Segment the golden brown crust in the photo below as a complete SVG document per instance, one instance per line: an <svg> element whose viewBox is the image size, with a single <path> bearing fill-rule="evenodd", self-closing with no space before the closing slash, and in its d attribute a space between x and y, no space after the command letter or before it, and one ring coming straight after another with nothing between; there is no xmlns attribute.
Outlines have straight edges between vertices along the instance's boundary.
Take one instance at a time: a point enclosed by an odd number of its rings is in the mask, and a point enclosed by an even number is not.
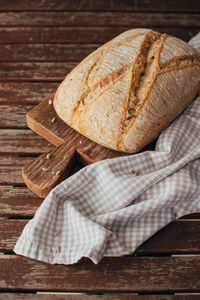
<svg viewBox="0 0 200 300"><path fill-rule="evenodd" d="M132 74L134 74L132 77L132 84L131 86L132 96L135 97L134 105L134 109L131 100L129 106L127 104L126 111L128 115L126 119L126 115L122 121L121 128L118 136L117 147L119 148L123 147L124 140L124 136L126 135L138 116L139 112L143 106L146 99L151 90L156 74L156 72L151 72L151 78L149 78L148 70L150 65L155 64L154 69L158 70L159 64L160 51L167 34L162 35L155 32L150 32L145 35L145 38L138 52L136 62L136 66L133 65L134 68ZM143 88L145 87L145 97L138 97L139 90ZM153 60L148 61L148 56L151 57L154 53ZM156 54L153 47L156 43L157 44ZM140 64L138 69L137 61L139 59ZM148 46L145 50L145 45L147 43ZM138 76L135 79L135 73ZM146 76L147 80L143 80ZM130 93L129 91L129 97L131 97ZM148 44L149 41L149 46Z"/></svg>
<svg viewBox="0 0 200 300"><path fill-rule="evenodd" d="M66 123L85 136L106 147L119 151L131 153L138 151L148 143L178 114L190 103L199 89L200 62L198 53L186 43L176 38L150 30L142 29L136 29L127 31L104 45L91 54L85 59L67 76L58 89L54 101L54 106L57 113ZM161 103L167 102L166 97L177 98L178 102L170 98L172 104L164 107ZM189 79L190 85L187 91L181 91ZM170 93L169 89L174 90L174 94ZM148 110L152 117L148 117Z"/></svg>

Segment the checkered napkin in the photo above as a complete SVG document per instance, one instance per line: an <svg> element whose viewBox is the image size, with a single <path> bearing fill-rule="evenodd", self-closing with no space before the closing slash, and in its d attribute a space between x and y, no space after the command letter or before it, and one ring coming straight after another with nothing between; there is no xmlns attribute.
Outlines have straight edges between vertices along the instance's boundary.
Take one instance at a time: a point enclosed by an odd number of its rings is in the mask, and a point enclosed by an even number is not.
<svg viewBox="0 0 200 300"><path fill-rule="evenodd" d="M141 244L168 223L186 214L200 212L200 96L160 135L157 141L155 151L148 151L133 155L101 161L84 168L53 189L37 211L34 217L25 227L14 248L15 253L53 264L71 264L77 262L83 257L88 257L95 263L99 262L103 256L118 256L130 254ZM200 51L200 33L189 42Z"/></svg>

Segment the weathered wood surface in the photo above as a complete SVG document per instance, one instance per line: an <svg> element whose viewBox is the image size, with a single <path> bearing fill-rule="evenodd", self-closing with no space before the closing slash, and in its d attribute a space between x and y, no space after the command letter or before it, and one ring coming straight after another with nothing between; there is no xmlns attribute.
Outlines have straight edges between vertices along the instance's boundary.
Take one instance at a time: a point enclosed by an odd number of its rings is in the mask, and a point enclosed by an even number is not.
<svg viewBox="0 0 200 300"><path fill-rule="evenodd" d="M5 11L18 11L22 10L29 11L31 10L36 11L40 10L45 11L53 10L57 11L64 10L87 11L87 10L98 11L144 11L149 12L153 11L166 12L172 11L173 12L200 12L199 4L198 0L185 1L173 0L164 1L154 0L141 0L139 1L135 0L131 1L125 0L126 1L116 0L99 1L77 0L60 1L54 0L42 0L44 1L36 0L32 0L28 1L24 0L19 1L17 0L9 0L5 1L0 1L0 10Z"/></svg>
<svg viewBox="0 0 200 300"><path fill-rule="evenodd" d="M26 119L26 115L33 107L33 105L13 104L14 105L8 104L10 105L0 105L0 116L1 114L0 123L0 127L3 128L27 128Z"/></svg>
<svg viewBox="0 0 200 300"><path fill-rule="evenodd" d="M183 293L175 295L137 295L137 293L104 293L99 295L91 294L63 292L39 292L36 294L30 294L20 293L16 294L12 293L4 293L0 294L0 299L5 300L3 299L10 300L23 300L21 299L30 300L66 300L112 300L110 299L119 300L199 300L199 294L196 293L194 294Z"/></svg>
<svg viewBox="0 0 200 300"><path fill-rule="evenodd" d="M24 187L5 186L1 186L0 189L0 217L33 217L35 213L38 208L42 203L42 199L41 199L31 192L31 191ZM2 228L0 228L0 231L5 229L4 228L4 224L2 224ZM8 173L12 174L12 171L8 172ZM21 174L21 172L20 171L20 176L22 180ZM0 179L1 185L2 183ZM20 170L21 171L21 167Z"/></svg>
<svg viewBox="0 0 200 300"><path fill-rule="evenodd" d="M200 254L200 242L199 238L200 234L200 221L193 220L189 221L185 221L182 218L181 221L176 221L171 223L162 229L151 238L138 248L134 253L138 255L165 254L167 255L180 253L187 254L191 253L196 254ZM5 220L0 218L0 251L11 251L28 220L21 220L11 219ZM30 203L25 204L25 202L20 204L25 207L21 207L22 211L30 210ZM41 203L36 199L33 203L35 207Z"/></svg>
<svg viewBox="0 0 200 300"><path fill-rule="evenodd" d="M37 148L38 153L18 153L18 155L13 155L11 154L13 153L0 155L0 184L6 185L21 186L19 187L24 186L24 182L22 178L22 167L26 164L30 162L36 155L36 157L41 153L39 148ZM73 172L77 171L78 170L82 167L82 163L78 163L73 170Z"/></svg>
<svg viewBox="0 0 200 300"><path fill-rule="evenodd" d="M186 13L184 15L179 13L150 13L134 12L136 13L128 12L107 12L109 11L104 12L98 11L100 12L66 11L53 11L51 12L0 12L0 16L1 22L0 27L4 26L8 27L11 26L47 26L67 26L82 27L80 26L89 27L99 27L104 26L108 27L123 26L144 27L183 27L181 26L190 27L195 27L200 26L200 21L198 13L194 13L191 19L191 15Z"/></svg>
<svg viewBox="0 0 200 300"><path fill-rule="evenodd" d="M74 147L73 143L76 138L71 135L67 143L64 143L58 147L47 153L42 154L42 155L31 160L31 162L25 165L22 170L23 179L27 187L37 195L42 198L45 198L53 188L69 176L72 170L72 169L76 162L76 150ZM72 138L72 143L70 142Z"/></svg>
<svg viewBox="0 0 200 300"><path fill-rule="evenodd" d="M87 44L96 43L104 43L112 39L121 33L127 30L131 29L136 26L126 26L122 27L118 26L112 27L99 27L95 28L91 27L33 27L0 27L0 37L1 35L0 43L40 43L83 43ZM154 26L152 29L175 36L187 41L193 36L199 32L199 26L194 26L188 27L186 32L185 28L169 27L158 27Z"/></svg>
<svg viewBox="0 0 200 300"><path fill-rule="evenodd" d="M37 104L45 99L50 95L54 94L59 84L60 83L46 82L9 82L3 81L5 82L0 82L0 104L4 104L8 105L16 103L21 104Z"/></svg>
<svg viewBox="0 0 200 300"><path fill-rule="evenodd" d="M1 63L0 74L0 81L36 81L44 81L46 82L51 81L55 81L59 82L64 79L64 78L77 64L78 63L62 62L8 62L4 62L6 63Z"/></svg>
<svg viewBox="0 0 200 300"><path fill-rule="evenodd" d="M12 252L12 247L28 219L33 216L42 201L25 187L21 172L22 167L34 157L53 148L47 142L26 128L25 115L29 108L54 94L60 82L73 67L96 48L127 29L137 27L148 27L177 36L187 41L200 30L200 0L183 1L175 0L164 1L154 0L131 1L127 0L88 1L84 0L20 0L0 1L0 54L1 58L0 67L0 233L0 252L5 251ZM114 299L157 299L161 300L178 299L182 300L199 299L200 288L199 284L200 272L199 260L200 247L199 242L200 214L191 214L183 217L164 228L141 246L137 249L137 257L128 257L113 259L104 259L97 267L88 261L83 261L79 264L72 266L52 266L13 255L6 255L0 254L0 299ZM80 295L72 294L63 295L35 294L41 291L60 291L80 293ZM101 291L105 295L92 295L97 291ZM149 295L134 295L135 292L144 293ZM193 254L171 257L167 255ZM82 293L88 291L93 294L89 295ZM19 294L14 293L17 289Z"/></svg>
<svg viewBox="0 0 200 300"><path fill-rule="evenodd" d="M19 185L23 183L22 172L22 168L24 165L32 160L32 157L22 157L14 156L6 154L7 155L0 156L0 183L3 184L10 185L14 185L19 184ZM2 197L2 192L1 195Z"/></svg>
<svg viewBox="0 0 200 300"><path fill-rule="evenodd" d="M57 62L61 61L68 62L79 62L100 46L100 44L87 44L89 45L81 44L58 44L46 43L44 44L1 44L0 49L0 55L4 62L8 61L9 62L14 61L12 62L20 61L24 62L37 61L46 61L44 62L52 61Z"/></svg>
<svg viewBox="0 0 200 300"><path fill-rule="evenodd" d="M88 260L84 260L75 265L68 266L60 265L56 266L13 255L2 255L0 258L0 289L18 289L23 287L23 290L50 290L87 291L110 291L117 292L122 291L137 292L138 290L151 292L155 290L159 292L164 291L186 291L191 290L196 291L200 291L200 261L199 256L160 257L124 257L122 263L122 258L104 258L97 266Z"/></svg>
<svg viewBox="0 0 200 300"><path fill-rule="evenodd" d="M23 153L30 154L34 154L46 152L52 148L52 146L45 140L30 130L24 129L1 129L0 132L0 145L1 143L0 152L2 154L8 153L19 154Z"/></svg>

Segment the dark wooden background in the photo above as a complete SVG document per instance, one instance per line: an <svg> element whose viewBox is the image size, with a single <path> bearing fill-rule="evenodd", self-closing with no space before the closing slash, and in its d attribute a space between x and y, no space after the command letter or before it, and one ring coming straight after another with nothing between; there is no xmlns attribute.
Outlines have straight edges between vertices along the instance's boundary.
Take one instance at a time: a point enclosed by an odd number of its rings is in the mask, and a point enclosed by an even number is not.
<svg viewBox="0 0 200 300"><path fill-rule="evenodd" d="M78 264L70 266L50 265L15 255L12 249L24 226L33 215L42 201L25 187L21 174L21 167L33 157L52 148L50 144L27 128L25 118L26 113L35 105L56 91L58 84L71 69L87 55L101 45L125 30L138 27L151 28L177 36L187 41L200 31L200 0L185 1L171 0L167 1L149 0L101 0L97 1L87 0L29 0L0 0L0 299L133 299L160 299L164 300L173 299L200 299L200 214L188 215L170 224L145 243L131 256L120 258L105 258L98 266L85 259ZM58 295L49 296L57 291Z"/></svg>

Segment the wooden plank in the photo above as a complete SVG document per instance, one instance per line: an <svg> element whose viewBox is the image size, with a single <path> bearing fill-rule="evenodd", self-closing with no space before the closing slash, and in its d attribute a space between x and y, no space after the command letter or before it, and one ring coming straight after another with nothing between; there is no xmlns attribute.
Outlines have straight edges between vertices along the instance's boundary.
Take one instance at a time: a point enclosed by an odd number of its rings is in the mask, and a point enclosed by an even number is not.
<svg viewBox="0 0 200 300"><path fill-rule="evenodd" d="M186 294L176 295L137 295L133 293L108 293L99 295L91 294L76 293L64 292L39 292L36 294L14 293L0 293L0 299L13 300L23 300L21 299L30 300L57 300L110 300L112 299L117 300L199 300L199 295L195 294L191 295L191 296Z"/></svg>
<svg viewBox="0 0 200 300"><path fill-rule="evenodd" d="M82 44L53 44L1 44L0 48L0 52L1 60L5 62L8 61L20 61L24 62L29 61L46 61L44 62L53 61L63 61L67 62L72 61L79 62L92 52L98 48L101 44L90 44L86 45Z"/></svg>
<svg viewBox="0 0 200 300"><path fill-rule="evenodd" d="M24 165L32 161L34 157L21 157L14 155L13 156L6 153L6 155L0 156L0 184L13 185L20 185L24 184L24 181L22 177L22 169ZM73 173L79 170L82 166L83 165L77 164L73 170ZM36 151L40 151L39 146ZM7 201L6 198L5 201Z"/></svg>
<svg viewBox="0 0 200 300"><path fill-rule="evenodd" d="M8 27L9 26L69 26L82 27L80 26L88 27L95 26L93 27L103 26L107 27L116 26L125 26L142 27L146 26L147 28L152 27L180 27L184 26L185 27L200 26L200 21L199 14L195 13L191 14L185 13L186 14L174 13L153 13L149 12L148 13L135 12L134 14L131 12L107 12L109 11L101 12L102 11L94 12L89 12L85 11L83 12L77 11L75 12L63 11L55 12L0 12L1 27L4 26Z"/></svg>
<svg viewBox="0 0 200 300"><path fill-rule="evenodd" d="M38 208L41 204L42 200L26 188L22 187L0 186L0 217L14 217L18 216L23 217L33 217L33 216Z"/></svg>
<svg viewBox="0 0 200 300"><path fill-rule="evenodd" d="M39 290L76 291L107 291L120 292L118 291L129 292L146 291L151 292L155 291L159 292L163 291L167 292L176 291L187 291L194 292L200 290L200 261L199 256L175 257L133 257L113 258L105 258L97 265L86 259L74 265L51 265L26 258L13 255L1 255L0 260L0 289L19 289L23 287L23 290Z"/></svg>
<svg viewBox="0 0 200 300"><path fill-rule="evenodd" d="M36 0L31 0L27 2L26 0L9 0L5 1L0 1L0 10L5 11L21 11L19 10L32 11L30 10L37 11L41 10L46 11L56 10L54 11L64 10L71 11L69 10L82 11L90 10L97 11L101 10L104 11L145 11L149 12L154 11L162 11L166 12L170 11L179 12L200 12L199 4L198 0L185 1L173 0L164 1L154 0L141 0L139 1L135 0L131 1L125 0L126 1L116 0L99 1L75 0L67 0L69 1L61 0L42 0L44 1Z"/></svg>
<svg viewBox="0 0 200 300"><path fill-rule="evenodd" d="M34 299L35 300L70 300L112 300L110 299L119 300L191 300L199 300L199 296L197 295L190 296L190 295L155 295L137 295L134 293L108 293L99 295L91 294L76 293L64 292L38 292L37 294L13 293L0 293L0 299L13 300L20 300L25 299L30 300Z"/></svg>
<svg viewBox="0 0 200 300"><path fill-rule="evenodd" d="M22 184L24 183L22 176L22 168L24 165L32 160L32 157L27 157L9 156L8 154L5 156L0 156L0 183L3 184L7 184L11 185ZM2 193L1 191L1 197L2 195L3 191Z"/></svg>
<svg viewBox="0 0 200 300"><path fill-rule="evenodd" d="M178 221L173 222L166 226L154 235L147 241L140 246L134 253L138 255L161 254L189 254L191 253L196 254L200 254L200 243L199 239L200 233L200 221L184 221L180 222ZM28 221L26 220L15 220L10 219L6 220L0 218L0 251L8 251L12 250L16 242L24 227ZM24 211L30 209L30 202L23 201L27 206L20 208ZM40 201L36 201L36 203L33 203L33 207L36 207Z"/></svg>
<svg viewBox="0 0 200 300"><path fill-rule="evenodd" d="M7 63L1 63L0 74L0 80L10 81L8 80L17 81L33 81L31 80L38 81L59 81L63 80L66 75L77 65L77 63L63 62L42 62L44 63L38 62L18 62L20 63L13 62L9 62L11 63L5 62Z"/></svg>
<svg viewBox="0 0 200 300"><path fill-rule="evenodd" d="M59 83L39 82L0 82L0 103L3 104L11 103L30 104L37 104L45 99L47 99L48 96L52 96L56 91L58 87Z"/></svg>
<svg viewBox="0 0 200 300"><path fill-rule="evenodd" d="M24 216L32 217L35 213L38 207L42 202L43 200L39 198L29 190L25 187L4 186L0 186L0 217L12 217L19 216L26 217ZM12 183L16 177L19 175L22 181L21 175L21 171L22 165L28 162L22 160L20 166L18 161L16 164L16 171L15 175L11 176L13 172L9 171L4 173L0 178L0 184L2 184L2 177L4 181L7 176L7 182L9 182L9 174L11 178ZM192 220L195 222L200 222L200 214L190 214L183 217L176 222L181 222L181 221L185 222L185 220ZM3 167L0 163L0 174L1 174ZM4 168L8 168L4 162L5 167ZM24 158L28 160L30 158ZM16 161L13 161L13 165L14 163ZM8 160L9 161L10 157Z"/></svg>
<svg viewBox="0 0 200 300"><path fill-rule="evenodd" d="M33 107L33 105L12 104L11 104L7 105L0 105L0 116L1 114L0 123L0 127L3 128L27 128L26 119L26 115L30 109L31 110Z"/></svg>
<svg viewBox="0 0 200 300"><path fill-rule="evenodd" d="M113 38L124 31L131 28L129 27L117 27L113 28L103 27L97 28L87 27L78 27L80 28L72 27L13 27L9 28L3 26L0 30L0 43L49 43L47 42L56 43L103 43Z"/></svg>
<svg viewBox="0 0 200 300"><path fill-rule="evenodd" d="M88 44L95 43L101 44L110 40L125 31L133 28L135 26L131 26L121 27L116 26L114 27L98 27L94 29L93 27L28 27L0 27L0 43L50 43L90 43ZM199 32L199 27L187 27L187 29L183 28L171 27L155 27L157 26L151 28L157 30L163 33L167 33L178 37L183 39L187 41L193 36Z"/></svg>
<svg viewBox="0 0 200 300"><path fill-rule="evenodd" d="M0 142L1 146L0 153L11 153L18 154L22 153L27 154L34 154L46 152L52 148L52 146L45 140L33 132L25 129L21 130L15 129L16 130L2 129L0 131Z"/></svg>

